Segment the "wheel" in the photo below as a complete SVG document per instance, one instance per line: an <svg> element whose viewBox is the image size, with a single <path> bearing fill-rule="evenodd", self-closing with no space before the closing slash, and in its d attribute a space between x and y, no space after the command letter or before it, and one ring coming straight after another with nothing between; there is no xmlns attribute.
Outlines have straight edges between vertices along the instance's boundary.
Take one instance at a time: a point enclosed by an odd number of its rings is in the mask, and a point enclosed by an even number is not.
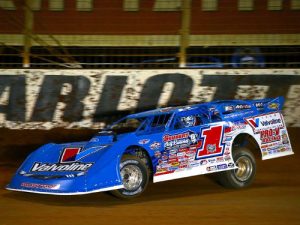
<svg viewBox="0 0 300 225"><path fill-rule="evenodd" d="M146 188L148 184L149 180L149 172L147 167L143 161L137 157L132 155L124 155L121 161L120 168L120 173L124 187L125 188L121 189L115 190L110 192L117 197L125 199L128 199L136 197L140 195Z"/></svg>
<svg viewBox="0 0 300 225"><path fill-rule="evenodd" d="M233 157L235 164L238 168L238 169L231 170L220 172L217 179L220 184L225 187L230 188L243 188L249 186L253 181L255 177L256 171L256 165L255 158L253 155L250 150L244 147L239 147L239 148L233 150Z"/></svg>

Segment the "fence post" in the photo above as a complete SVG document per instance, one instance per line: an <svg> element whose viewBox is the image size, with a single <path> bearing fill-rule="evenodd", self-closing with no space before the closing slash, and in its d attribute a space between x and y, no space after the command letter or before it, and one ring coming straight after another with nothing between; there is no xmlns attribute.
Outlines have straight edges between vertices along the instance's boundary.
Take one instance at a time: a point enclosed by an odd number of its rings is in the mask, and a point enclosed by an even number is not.
<svg viewBox="0 0 300 225"><path fill-rule="evenodd" d="M179 67L183 68L186 67L187 58L186 55L186 50L189 46L189 39L190 29L191 9L191 0L182 0L181 22L180 39L180 43L179 62Z"/></svg>
<svg viewBox="0 0 300 225"><path fill-rule="evenodd" d="M25 0L24 9L24 16L25 14L24 23L23 42L23 67L27 68L30 67L30 55L31 43L31 39L33 27L33 12L31 7L32 5L32 0Z"/></svg>

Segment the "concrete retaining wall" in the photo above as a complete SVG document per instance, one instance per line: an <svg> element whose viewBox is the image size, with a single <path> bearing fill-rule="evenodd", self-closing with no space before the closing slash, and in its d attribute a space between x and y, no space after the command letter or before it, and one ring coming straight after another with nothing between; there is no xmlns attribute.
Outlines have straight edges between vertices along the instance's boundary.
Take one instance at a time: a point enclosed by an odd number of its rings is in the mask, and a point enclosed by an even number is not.
<svg viewBox="0 0 300 225"><path fill-rule="evenodd" d="M285 97L284 115L288 126L300 127L300 69L265 70L199 70L195 69L161 70L13 70L8 69L0 71L0 127L12 129L37 129L46 130L59 127L69 129L85 128L98 129L124 115L134 112L165 106L183 105L222 99L249 99L281 96Z"/></svg>

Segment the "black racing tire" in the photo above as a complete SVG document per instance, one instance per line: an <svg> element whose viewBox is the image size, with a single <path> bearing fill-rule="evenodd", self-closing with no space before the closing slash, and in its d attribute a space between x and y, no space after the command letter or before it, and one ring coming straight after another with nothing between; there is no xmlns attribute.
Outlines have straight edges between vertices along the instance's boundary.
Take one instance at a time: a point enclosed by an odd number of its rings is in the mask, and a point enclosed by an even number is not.
<svg viewBox="0 0 300 225"><path fill-rule="evenodd" d="M250 185L251 185L255 178L256 172L256 163L255 158L251 151L247 148L243 147L238 147L233 150L233 156L234 162L239 169L237 169L229 170L218 173L217 180L221 185L227 188L231 188L235 189L244 188Z"/></svg>
<svg viewBox="0 0 300 225"><path fill-rule="evenodd" d="M142 194L146 188L149 182L149 171L147 165L139 158L133 155L124 155L121 160L120 167L120 172L124 188L111 191L111 195L112 194L117 197L123 199L131 199L136 197Z"/></svg>

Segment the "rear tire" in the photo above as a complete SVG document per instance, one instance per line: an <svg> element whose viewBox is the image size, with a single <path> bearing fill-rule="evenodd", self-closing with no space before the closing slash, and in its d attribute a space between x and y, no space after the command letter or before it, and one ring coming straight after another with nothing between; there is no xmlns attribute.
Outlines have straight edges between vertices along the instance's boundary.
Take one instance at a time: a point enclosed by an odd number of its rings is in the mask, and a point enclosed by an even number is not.
<svg viewBox="0 0 300 225"><path fill-rule="evenodd" d="M254 181L256 172L256 163L255 158L251 151L247 148L243 147L239 147L235 149L234 149L232 154L233 154L234 163L239 168L237 169L236 169L225 171L218 173L218 177L217 179L219 183L223 186L227 188L235 188L233 189L243 188L248 186Z"/></svg>
<svg viewBox="0 0 300 225"><path fill-rule="evenodd" d="M116 190L111 191L111 193L115 196L119 198L126 199L130 199L138 196L142 194L142 193L146 188L148 184L149 180L149 173L147 165L139 158L133 155L125 155L122 159L120 165L120 172L124 188Z"/></svg>

